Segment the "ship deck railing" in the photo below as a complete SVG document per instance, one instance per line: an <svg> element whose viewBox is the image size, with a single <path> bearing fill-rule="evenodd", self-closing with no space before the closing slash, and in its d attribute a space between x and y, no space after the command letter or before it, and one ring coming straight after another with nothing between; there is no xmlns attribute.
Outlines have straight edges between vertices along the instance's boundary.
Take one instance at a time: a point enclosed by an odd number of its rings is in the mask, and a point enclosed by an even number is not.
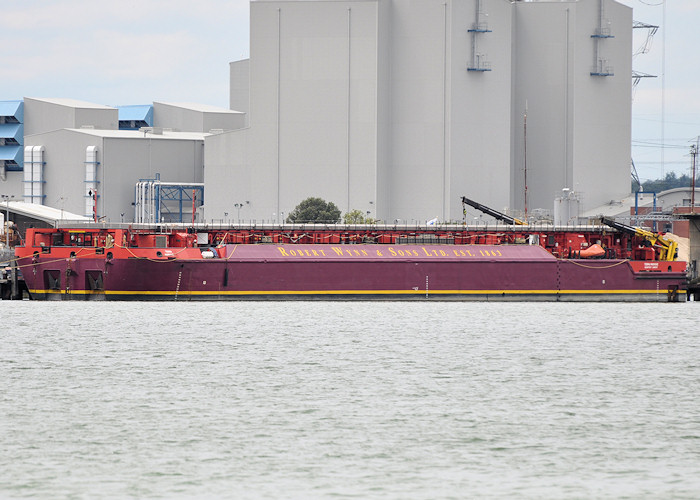
<svg viewBox="0 0 700 500"><path fill-rule="evenodd" d="M610 227L600 224L580 224L556 225L547 221L535 222L525 225L510 225L492 222L481 222L469 224L453 223L428 224L413 222L380 223L364 224L324 223L284 223L265 221L253 221L231 222L218 221L189 223L125 223L72 221L74 220L57 220L54 227L58 229L73 229L77 228L94 229L127 229L137 231L146 231L158 233L169 233L177 231L205 232L216 231L278 231L283 232L294 231L298 232L311 231L371 231L384 232L391 231L410 232L415 231L424 232L458 232L469 231L525 233L572 232L590 233L601 232L615 232Z"/></svg>

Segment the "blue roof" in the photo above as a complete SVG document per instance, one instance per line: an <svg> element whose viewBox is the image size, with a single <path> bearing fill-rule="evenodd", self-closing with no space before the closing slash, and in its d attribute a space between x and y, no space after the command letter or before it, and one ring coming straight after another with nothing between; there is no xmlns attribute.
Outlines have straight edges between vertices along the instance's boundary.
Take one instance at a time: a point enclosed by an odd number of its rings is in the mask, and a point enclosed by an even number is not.
<svg viewBox="0 0 700 500"><path fill-rule="evenodd" d="M23 135L23 124L17 123L0 123L0 139L13 139L18 142L22 143Z"/></svg>
<svg viewBox="0 0 700 500"><path fill-rule="evenodd" d="M151 127L153 124L153 105L131 105L127 106L117 106L119 121L146 121Z"/></svg>
<svg viewBox="0 0 700 500"><path fill-rule="evenodd" d="M0 146L0 160L9 160L14 161L19 164L21 159L22 151L22 146L16 145L14 146Z"/></svg>
<svg viewBox="0 0 700 500"><path fill-rule="evenodd" d="M23 101L0 101L0 116L7 117L15 117L19 122L23 122Z"/></svg>

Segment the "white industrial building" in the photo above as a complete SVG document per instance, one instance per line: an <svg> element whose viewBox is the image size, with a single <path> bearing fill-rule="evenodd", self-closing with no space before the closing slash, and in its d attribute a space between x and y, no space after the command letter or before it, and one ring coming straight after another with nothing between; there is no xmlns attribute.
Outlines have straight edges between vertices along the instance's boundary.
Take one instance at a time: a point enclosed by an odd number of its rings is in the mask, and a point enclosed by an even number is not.
<svg viewBox="0 0 700 500"><path fill-rule="evenodd" d="M24 135L27 136L56 130L64 128L73 128L90 127L96 129L117 130L119 125L118 110L113 107L73 99L59 98L34 98L24 97Z"/></svg>
<svg viewBox="0 0 700 500"><path fill-rule="evenodd" d="M143 179L155 179L159 177L170 182L201 183L203 175L203 151L205 134L189 132L109 130L90 129L62 129L25 137L24 182L24 200L44 204L87 216L96 216L113 222L132 221L136 210L135 201L135 187Z"/></svg>
<svg viewBox="0 0 700 500"><path fill-rule="evenodd" d="M14 162L19 167L2 173L0 193L28 203L51 206L66 211L113 222L124 221L154 222L163 220L175 222L190 220L194 198L198 207L203 201L204 138L209 130L223 131L243 127L246 113L197 104L167 103L156 102L153 106L139 106L139 112L147 117L152 109L154 126L133 130L120 130L119 108L68 99L25 98L23 104L24 133L21 160ZM136 122L133 115L123 122L131 126ZM198 194L193 196L191 188L196 189Z"/></svg>
<svg viewBox="0 0 700 500"><path fill-rule="evenodd" d="M493 207L520 212L540 208L551 210L564 189L575 193L584 210L624 196L630 192L632 9L612 0L545 1L473 0L258 0L251 2L250 59L231 63L231 107L248 113L247 128L206 137L205 218L220 219L238 202L246 202L241 218L280 220L307 196L319 196L333 202L344 211L358 209L384 220L462 219L461 194Z"/></svg>
<svg viewBox="0 0 700 500"><path fill-rule="evenodd" d="M153 107L154 127L169 128L175 131L208 133L213 130L224 131L239 129L245 125L245 112L226 109L208 105L193 103L176 103L154 102Z"/></svg>

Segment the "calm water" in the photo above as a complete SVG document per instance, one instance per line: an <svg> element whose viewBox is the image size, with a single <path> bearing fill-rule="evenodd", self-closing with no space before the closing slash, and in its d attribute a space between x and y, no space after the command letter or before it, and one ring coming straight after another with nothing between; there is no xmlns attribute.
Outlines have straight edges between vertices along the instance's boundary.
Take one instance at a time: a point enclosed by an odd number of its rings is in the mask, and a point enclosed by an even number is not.
<svg viewBox="0 0 700 500"><path fill-rule="evenodd" d="M0 498L365 498L398 499L490 498L700 498L700 304L360 303L37 303L0 301L2 336L0 356Z"/></svg>

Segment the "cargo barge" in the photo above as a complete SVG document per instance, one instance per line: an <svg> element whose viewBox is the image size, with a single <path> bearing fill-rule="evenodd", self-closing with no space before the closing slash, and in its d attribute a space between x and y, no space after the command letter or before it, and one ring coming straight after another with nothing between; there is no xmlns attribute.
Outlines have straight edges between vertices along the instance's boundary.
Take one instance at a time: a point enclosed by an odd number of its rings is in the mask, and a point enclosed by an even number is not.
<svg viewBox="0 0 700 500"><path fill-rule="evenodd" d="M499 224L490 228L469 228L463 225L412 228L383 225L353 226L312 224L216 228L161 225L151 227L84 225L27 230L24 245L16 248L16 259L32 300L480 300L599 301L686 301L686 263L674 259L674 249L666 244L667 240L621 227L595 226L575 230Z"/></svg>

